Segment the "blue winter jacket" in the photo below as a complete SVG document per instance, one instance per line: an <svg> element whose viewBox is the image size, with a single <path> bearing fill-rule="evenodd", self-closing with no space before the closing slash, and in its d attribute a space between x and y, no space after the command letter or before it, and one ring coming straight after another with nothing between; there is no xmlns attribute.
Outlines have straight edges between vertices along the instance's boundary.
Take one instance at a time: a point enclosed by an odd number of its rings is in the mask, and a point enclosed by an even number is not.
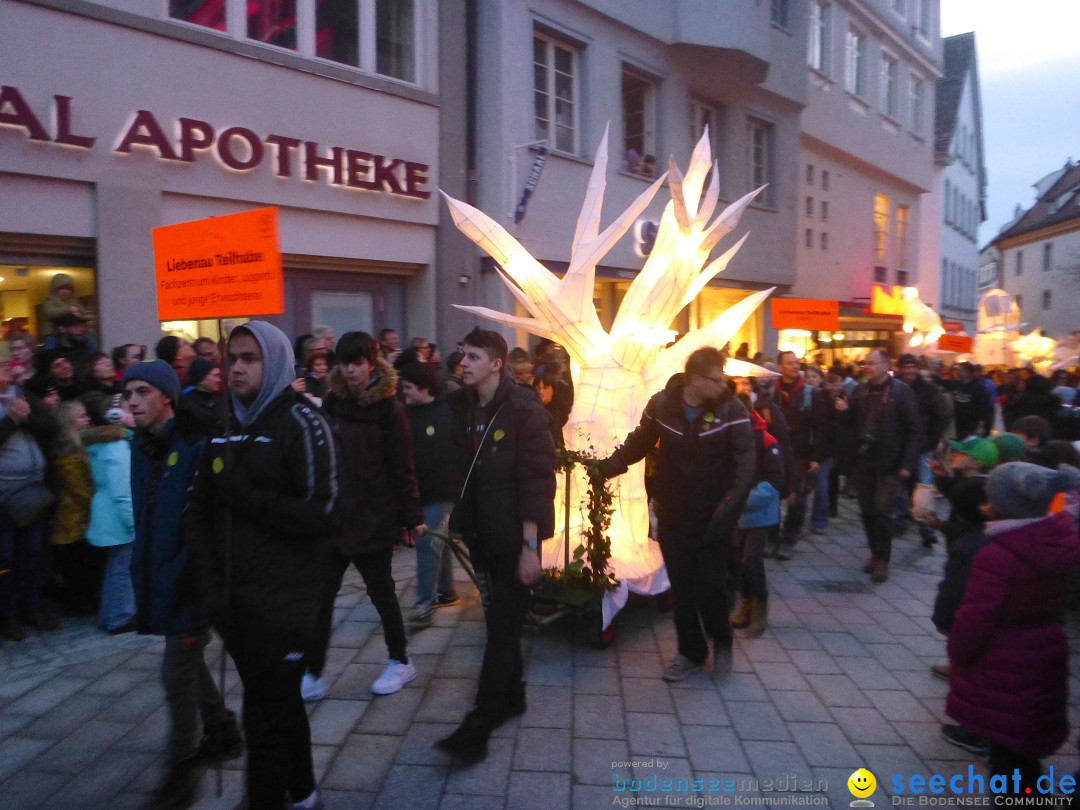
<svg viewBox="0 0 1080 810"><path fill-rule="evenodd" d="M778 524L780 515L780 500L778 490L768 481L762 480L755 485L750 493L738 522L739 528L745 529L766 527Z"/></svg>
<svg viewBox="0 0 1080 810"><path fill-rule="evenodd" d="M193 564L182 541L181 516L187 503L189 490L203 454L205 438L178 430L175 419L167 423L160 436L141 430L136 436L131 456L131 478L135 525L135 545L133 550L132 571L137 607L136 622L140 633L171 636L195 632L209 626L209 619L193 574Z"/></svg>
<svg viewBox="0 0 1080 810"><path fill-rule="evenodd" d="M134 539L134 519L131 491L131 444L129 432L121 426L108 425L88 428L82 431L81 436L89 457L95 489L90 512L90 522L86 534L87 542L97 547L106 547L131 543Z"/></svg>

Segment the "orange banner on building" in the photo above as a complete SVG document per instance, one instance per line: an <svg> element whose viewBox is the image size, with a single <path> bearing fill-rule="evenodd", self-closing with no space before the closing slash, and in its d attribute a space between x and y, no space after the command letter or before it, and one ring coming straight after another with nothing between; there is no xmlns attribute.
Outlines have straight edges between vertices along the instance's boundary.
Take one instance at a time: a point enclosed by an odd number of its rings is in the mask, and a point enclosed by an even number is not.
<svg viewBox="0 0 1080 810"><path fill-rule="evenodd" d="M937 341L937 349L940 351L948 351L962 354L971 352L973 348L973 338L967 336L946 334L940 336Z"/></svg>
<svg viewBox="0 0 1080 810"><path fill-rule="evenodd" d="M887 286L875 283L872 287L870 314L905 316L907 311L907 302L903 299L901 287L892 285Z"/></svg>
<svg viewBox="0 0 1080 810"><path fill-rule="evenodd" d="M801 329L811 331L839 331L839 302L835 300L827 300L784 298L770 298L772 323L773 329Z"/></svg>
<svg viewBox="0 0 1080 810"><path fill-rule="evenodd" d="M278 210L274 206L245 212L155 228L153 232L154 257L159 321L221 318L281 314L284 310L283 275L278 238Z"/></svg>

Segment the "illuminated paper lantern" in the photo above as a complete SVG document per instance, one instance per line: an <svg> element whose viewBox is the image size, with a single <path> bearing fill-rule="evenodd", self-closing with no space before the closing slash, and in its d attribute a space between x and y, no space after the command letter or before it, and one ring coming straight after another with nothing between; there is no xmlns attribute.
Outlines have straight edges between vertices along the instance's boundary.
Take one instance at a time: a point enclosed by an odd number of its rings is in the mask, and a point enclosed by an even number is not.
<svg viewBox="0 0 1080 810"><path fill-rule="evenodd" d="M601 140L575 231L569 267L561 279L545 268L502 226L476 208L445 195L455 226L495 260L501 278L528 315L520 316L476 306L455 305L461 310L559 342L571 357L576 399L565 430L567 448L604 457L635 427L649 398L663 387L671 375L682 370L688 356L699 347L725 345L773 289L751 293L701 329L690 332L672 344L671 323L715 275L723 271L746 239L745 235L715 260L707 262L715 245L736 227L744 210L761 189L749 193L712 218L719 200L719 180L706 131L694 150L685 177L674 164L601 232L600 223L608 160L608 133ZM649 514L641 466L614 480L615 510L611 523L612 568L621 588L603 601L605 627L626 599L627 589L650 594L667 591L668 582L657 543L649 542ZM643 213L666 179L672 196L661 217L653 249L627 291L609 332L602 327L593 303L595 266ZM585 517L580 504L587 480L580 469L574 474L569 496L572 510L571 549L577 545ZM562 504L557 502L560 532L542 547L544 563L563 561ZM724 370L735 376L771 374L758 366L731 359Z"/></svg>

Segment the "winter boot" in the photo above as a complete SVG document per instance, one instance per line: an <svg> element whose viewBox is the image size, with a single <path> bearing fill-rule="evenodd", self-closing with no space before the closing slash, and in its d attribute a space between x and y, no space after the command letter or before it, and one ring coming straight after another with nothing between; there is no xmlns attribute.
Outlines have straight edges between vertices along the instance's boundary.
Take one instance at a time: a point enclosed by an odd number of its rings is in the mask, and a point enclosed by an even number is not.
<svg viewBox="0 0 1080 810"><path fill-rule="evenodd" d="M731 627L735 629L744 629L750 624L754 601L753 597L742 596L739 605L730 618Z"/></svg>
<svg viewBox="0 0 1080 810"><path fill-rule="evenodd" d="M235 714L227 709L225 718L217 723L204 726L204 734L199 746L199 755L203 763L212 764L234 759L243 755L245 748L244 741L237 724Z"/></svg>
<svg viewBox="0 0 1080 810"><path fill-rule="evenodd" d="M760 636L766 628L768 613L768 604L766 599L762 598L753 598L751 602L750 616L747 626L748 634L753 637Z"/></svg>

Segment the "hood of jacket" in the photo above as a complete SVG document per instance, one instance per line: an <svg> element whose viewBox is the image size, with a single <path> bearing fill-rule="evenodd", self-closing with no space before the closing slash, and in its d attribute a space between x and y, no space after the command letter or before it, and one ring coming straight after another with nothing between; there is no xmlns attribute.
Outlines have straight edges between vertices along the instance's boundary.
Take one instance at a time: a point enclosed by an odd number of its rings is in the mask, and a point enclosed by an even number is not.
<svg viewBox="0 0 1080 810"><path fill-rule="evenodd" d="M1080 539L1077 534L1075 519L1065 511L1054 515L1034 520L993 521L986 524L985 530L991 541L1005 548L1037 572L1058 576L1062 570L1069 570L1080 566Z"/></svg>
<svg viewBox="0 0 1080 810"><path fill-rule="evenodd" d="M338 366L327 375L327 390L337 398L343 401L353 401L361 407L370 405L385 399L396 397L398 382L398 375L394 367L383 359L379 357L372 372L372 378L367 387L356 394L352 393Z"/></svg>
<svg viewBox="0 0 1080 810"><path fill-rule="evenodd" d="M80 431L80 438L85 448L95 444L100 444L126 440L130 437L131 433L123 425L105 425L103 426L93 426L85 428Z"/></svg>
<svg viewBox="0 0 1080 810"><path fill-rule="evenodd" d="M276 399L285 389L289 388L295 377L293 348L288 338L281 330L269 323L255 320L234 329L230 339L242 329L254 337L262 352L263 381L259 393L250 405L245 405L230 391L234 414L239 424L245 428L253 423L272 401Z"/></svg>

